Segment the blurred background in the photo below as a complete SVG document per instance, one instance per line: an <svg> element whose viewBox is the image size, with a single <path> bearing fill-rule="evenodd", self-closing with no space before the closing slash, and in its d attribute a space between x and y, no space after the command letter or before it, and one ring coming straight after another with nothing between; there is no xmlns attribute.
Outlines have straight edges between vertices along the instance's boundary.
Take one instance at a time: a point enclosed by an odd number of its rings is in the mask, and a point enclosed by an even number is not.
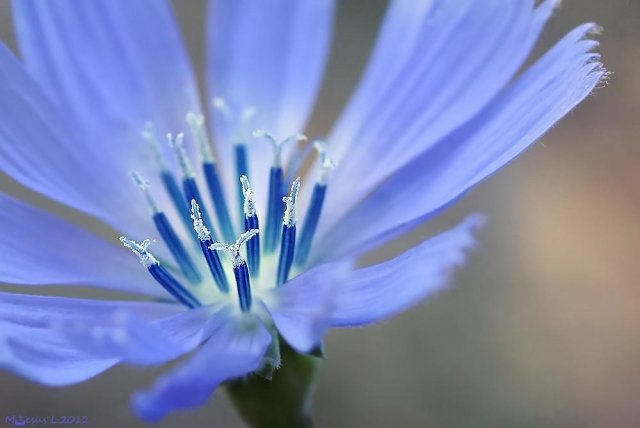
<svg viewBox="0 0 640 428"><path fill-rule="evenodd" d="M527 153L478 188L440 218L385 250L391 255L462 218L467 212L486 212L490 221L479 237L479 247L466 268L459 271L453 288L398 318L369 328L331 332L327 341L328 357L322 369L314 412L317 427L600 427L613 428L640 427L640 168L640 0L566 0L543 34L538 54L579 23L596 20L605 30L599 38L605 65L613 74L608 84L583 103ZM134 388L149 384L157 373L118 367L89 382L61 389L43 388L6 373L0 373L0 415L87 415L93 427L144 426L129 413L128 396ZM327 131L356 82L369 53L387 1L381 0L340 0L336 36L324 87L308 133L313 136ZM158 427L242 427L223 391L218 391L210 404L192 412L170 415ZM173 2L193 59L201 72L204 57L203 24L204 0ZM1 176L0 188L73 219L70 214ZM0 0L0 39L14 47L8 0Z"/></svg>

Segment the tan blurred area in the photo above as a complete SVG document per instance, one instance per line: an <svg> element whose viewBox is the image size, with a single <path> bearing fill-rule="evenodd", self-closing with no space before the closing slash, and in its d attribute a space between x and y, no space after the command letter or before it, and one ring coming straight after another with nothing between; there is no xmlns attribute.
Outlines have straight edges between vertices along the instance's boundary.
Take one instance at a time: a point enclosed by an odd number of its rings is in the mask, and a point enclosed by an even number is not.
<svg viewBox="0 0 640 428"><path fill-rule="evenodd" d="M390 255L451 224L470 212L486 212L489 222L478 238L479 244L467 267L459 272L451 289L398 318L368 328L332 332L327 340L328 358L323 368L315 404L315 418L317 427L422 427L445 428L487 427L640 428L640 153L640 0L565 0L543 35L538 54L573 27L585 21L597 21L603 28L600 51L606 66L612 73L609 80L528 152L478 188L440 218L384 250ZM59 390L40 387L6 373L0 373L0 414L89 415L91 427L142 426L128 411L128 395L137 387L149 384L156 373L119 367L92 381ZM386 4L383 0L341 0L339 10L336 39L323 92L308 134L325 133L359 76ZM157 426L236 427L242 426L221 390L209 405L185 414L172 415ZM174 1L193 59L202 71L204 0ZM0 0L0 38L13 43L8 0ZM24 194L24 190L2 176L0 190ZM30 201L46 205L42 198L27 195Z"/></svg>

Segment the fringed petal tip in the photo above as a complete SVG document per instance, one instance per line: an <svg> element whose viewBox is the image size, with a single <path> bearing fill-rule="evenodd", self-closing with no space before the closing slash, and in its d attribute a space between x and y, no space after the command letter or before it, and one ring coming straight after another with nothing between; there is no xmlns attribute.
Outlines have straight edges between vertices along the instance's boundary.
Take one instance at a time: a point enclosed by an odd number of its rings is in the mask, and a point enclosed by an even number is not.
<svg viewBox="0 0 640 428"><path fill-rule="evenodd" d="M607 85L612 74L604 65L602 62L602 55L594 50L600 46L600 42L591 38L599 36L604 32L604 27L592 22L584 24L580 27L585 29L583 39L589 43L588 47L585 50L585 57L584 62L585 66L591 65L590 75L588 77L595 77L597 80L593 92L590 94L593 95L595 91ZM591 79L588 80L590 83Z"/></svg>
<svg viewBox="0 0 640 428"><path fill-rule="evenodd" d="M361 326L389 318L406 310L443 289L449 282L452 272L466 261L466 253L476 245L472 234L486 222L483 215L473 214L452 229L426 241L395 258L385 262L350 272L336 291L335 301L330 321L332 326L341 327Z"/></svg>

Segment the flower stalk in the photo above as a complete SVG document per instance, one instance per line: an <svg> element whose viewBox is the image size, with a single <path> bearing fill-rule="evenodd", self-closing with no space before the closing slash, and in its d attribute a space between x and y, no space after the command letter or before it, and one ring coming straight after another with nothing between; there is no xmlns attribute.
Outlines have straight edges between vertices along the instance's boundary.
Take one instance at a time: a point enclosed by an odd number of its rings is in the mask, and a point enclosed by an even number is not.
<svg viewBox="0 0 640 428"><path fill-rule="evenodd" d="M237 380L227 383L227 392L236 409L244 421L252 428L308 428L313 426L310 411L320 359L315 357L296 353L288 344L281 340L282 367L274 372L271 381L254 374L244 379Z"/></svg>

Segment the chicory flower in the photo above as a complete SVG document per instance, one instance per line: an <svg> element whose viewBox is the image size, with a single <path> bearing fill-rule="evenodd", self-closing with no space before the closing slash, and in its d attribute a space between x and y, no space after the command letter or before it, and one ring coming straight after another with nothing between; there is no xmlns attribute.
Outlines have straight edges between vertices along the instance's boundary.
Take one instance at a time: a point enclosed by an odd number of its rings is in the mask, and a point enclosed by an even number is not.
<svg viewBox="0 0 640 428"><path fill-rule="evenodd" d="M360 269L351 268L356 258L426 221L527 148L594 89L605 75L588 34L596 28L592 23L577 27L526 70L519 72L558 1L548 0L535 7L533 0L392 0L374 50L357 89L325 141L304 142L303 131L321 84L330 46L335 0L219 0L211 2L208 19L210 122L203 117L194 75L168 2L160 0L61 0L55 1L15 0L13 9L22 62L4 46L0 46L0 169L25 187L107 224L136 257L122 248L65 220L6 195L0 195L0 281L34 287L58 284L106 289L138 296L136 301L98 300L0 292L0 366L43 384L61 386L86 380L117 364L156 365L190 354L150 387L133 395L133 408L143 419L158 420L168 412L203 404L220 383L258 372L267 377L280 366L278 344L285 343L301 354L316 351L327 328L367 325L402 312L446 286L453 268L463 263L481 219L476 216L388 261ZM299 167L314 151L319 155L310 173Z"/></svg>

